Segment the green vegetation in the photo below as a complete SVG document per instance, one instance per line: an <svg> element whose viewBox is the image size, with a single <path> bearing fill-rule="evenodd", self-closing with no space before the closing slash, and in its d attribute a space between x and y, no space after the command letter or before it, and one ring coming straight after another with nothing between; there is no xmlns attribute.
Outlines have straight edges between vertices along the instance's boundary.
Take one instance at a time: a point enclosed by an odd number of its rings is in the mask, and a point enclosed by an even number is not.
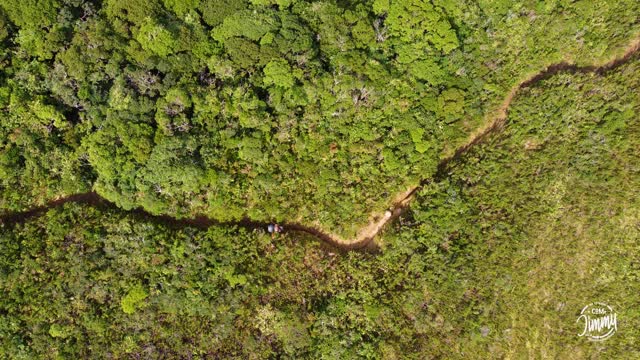
<svg viewBox="0 0 640 360"><path fill-rule="evenodd" d="M222 220L248 218L264 221L273 219L315 223L347 238L368 221L370 215L385 210L394 195L432 175L443 152L450 152L481 124L514 85L547 65L564 59L587 64L606 60L627 44L637 30L639 3L633 0L615 1L442 1L162 0L145 0L89 2L80 0L0 0L0 107L4 115L0 127L0 208L9 211L28 208L47 200L92 189L126 210L141 206L151 212L180 216L203 214Z"/></svg>
<svg viewBox="0 0 640 360"><path fill-rule="evenodd" d="M262 231L213 226L206 231L189 228L175 228L117 209L68 204L20 224L3 226L0 235L0 356L4 358L250 358L369 359L606 358L640 358L636 344L640 327L640 271L640 199L636 196L640 183L640 130L639 113L640 60L636 59L604 75L560 73L523 90L512 103L506 128L456 161L420 191L410 210L384 236L384 247L379 254L337 253L295 232L273 240ZM591 342L576 335L581 331L576 321L582 307L594 301L607 302L618 312L618 332L605 342ZM164 145L173 162L124 144L115 150L152 158L157 166L175 167L190 148ZM409 152L427 142L424 132L415 129L407 134ZM164 94L164 102L187 105L185 90ZM176 182L183 173L155 174ZM183 168L199 171L186 161Z"/></svg>
<svg viewBox="0 0 640 360"><path fill-rule="evenodd" d="M429 293L449 293L450 297L433 303L434 317L442 316L442 328L451 331L436 337L453 345L456 354L492 354L490 358L634 358L640 355L634 345L640 323L638 265L640 258L640 202L635 194L640 184L639 102L635 91L640 85L640 61L636 60L599 78L591 74L579 75L559 74L523 92L511 106L506 130L475 148L451 168L449 175L422 190L403 226L398 226L388 238L411 258L406 265L418 274L426 270L432 278L425 286ZM582 308L595 300L615 306L621 324L615 336L603 343L592 343L576 336L582 330L575 322ZM436 254L448 265L442 268L421 260ZM458 321L455 311L466 315L465 322ZM487 337L481 336L481 329L489 330ZM435 353L440 350L437 346L428 348ZM433 302L425 296L424 303Z"/></svg>

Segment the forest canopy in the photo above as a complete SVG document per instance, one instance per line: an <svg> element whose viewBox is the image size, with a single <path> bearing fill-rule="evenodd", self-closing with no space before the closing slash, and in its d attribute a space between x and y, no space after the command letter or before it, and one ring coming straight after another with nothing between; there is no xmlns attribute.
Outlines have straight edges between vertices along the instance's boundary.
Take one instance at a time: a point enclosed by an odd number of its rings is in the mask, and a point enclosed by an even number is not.
<svg viewBox="0 0 640 360"><path fill-rule="evenodd" d="M286 220L317 224L343 236L353 235L373 214L385 210L394 196L434 174L439 159L458 145L480 125L512 87L528 75L562 59L585 64L601 61L630 40L640 12L638 1L491 1L469 2L423 1L173 0L89 1L75 0L0 0L0 107L4 115L0 127L0 207L8 211L28 208L61 196L93 190L124 209L143 207L150 212L182 216L202 214L218 219Z"/></svg>
<svg viewBox="0 0 640 360"><path fill-rule="evenodd" d="M435 358L458 359L514 358L638 358L640 269L640 198L635 196L640 185L640 131L639 112L640 62L637 55L631 62L601 75L560 73L522 90L511 105L506 129L474 147L451 165L450 170L421 189L408 212L383 235L384 246L379 253L338 252L301 233L288 233L273 240L263 229L226 226L197 227L177 226L110 205L92 206L70 203L14 224L0 226L0 358L62 358L179 358L414 359ZM597 299L613 306L618 316L618 333L604 342L592 342L581 336L576 319L582 308Z"/></svg>
<svg viewBox="0 0 640 360"><path fill-rule="evenodd" d="M640 358L637 340L640 335L640 167L640 54L640 3L636 0L457 0L0 0L0 359L169 359L200 358L269 359L335 359ZM576 318L586 304L602 300L618 312L618 332L604 343L581 338ZM321 235L350 239L380 214L391 220L365 238L375 251L347 251ZM387 209L402 195L409 205Z"/></svg>

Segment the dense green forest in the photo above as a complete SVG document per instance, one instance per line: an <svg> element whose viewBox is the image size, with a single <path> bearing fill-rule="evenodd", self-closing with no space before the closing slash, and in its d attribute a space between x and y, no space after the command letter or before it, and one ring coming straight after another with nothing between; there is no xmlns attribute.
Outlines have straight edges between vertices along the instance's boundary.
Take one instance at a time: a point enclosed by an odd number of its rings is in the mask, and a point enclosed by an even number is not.
<svg viewBox="0 0 640 360"><path fill-rule="evenodd" d="M125 209L143 207L151 212L182 216L202 214L218 219L292 220L312 224L345 236L353 235L373 214L382 212L396 195L434 173L438 160L480 126L513 85L550 64L563 60L592 64L612 56L628 43L637 27L640 4L636 1L434 1L164 0L110 0L99 2L76 0L0 0L0 107L4 114L0 129L0 209L19 210L59 197L92 189Z"/></svg>
<svg viewBox="0 0 640 360"><path fill-rule="evenodd" d="M613 69L598 68L638 43L640 1L594 1L293 0L0 0L0 359L175 359L179 358L292 359L640 359L640 197L640 55L632 53ZM280 221L307 225L348 238L387 207L398 194L422 183L409 207L379 235L377 252L344 251L321 242L309 233L290 231L273 237L257 226L186 226L165 219L204 216L217 221ZM618 331L608 340L594 343L580 336L576 319L585 305L598 301L612 305L618 316ZM505 99L514 94L504 126L451 159L452 154L494 119ZM68 203L37 213L20 213L63 197L93 191L108 201L96 204ZM557 63L559 71L542 71Z"/></svg>
<svg viewBox="0 0 640 360"><path fill-rule="evenodd" d="M272 240L264 231L228 227L176 228L108 206L93 207L68 204L18 224L5 225L0 236L0 267L2 300L0 304L0 355L4 358L246 358L375 359L600 358L631 359L640 357L636 344L640 327L640 241L640 166L640 125L638 121L640 77L640 60L636 59L601 75L560 73L523 89L510 108L506 128L453 162L445 173L423 188L407 213L385 233L380 253L339 252L296 232ZM620 319L618 332L605 342L595 343L578 337L577 315L584 304L601 300L615 307Z"/></svg>

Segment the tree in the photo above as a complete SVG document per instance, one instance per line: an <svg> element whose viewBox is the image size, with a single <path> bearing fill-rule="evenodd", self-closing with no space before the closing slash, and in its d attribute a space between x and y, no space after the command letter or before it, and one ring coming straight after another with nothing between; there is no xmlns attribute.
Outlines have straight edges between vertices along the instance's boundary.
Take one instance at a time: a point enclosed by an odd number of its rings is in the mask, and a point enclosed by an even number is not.
<svg viewBox="0 0 640 360"><path fill-rule="evenodd" d="M33 30L51 27L55 22L58 11L61 7L60 1L54 0L1 0L0 5L7 14L10 20L17 26L26 30Z"/></svg>
<svg viewBox="0 0 640 360"><path fill-rule="evenodd" d="M246 9L248 2L245 0L200 0L198 9L202 12L203 19L209 26L216 27L222 23L229 16L238 11Z"/></svg>
<svg viewBox="0 0 640 360"><path fill-rule="evenodd" d="M158 23L151 17L146 17L137 33L136 38L145 50L151 51L157 55L164 57L175 52L177 41L174 34Z"/></svg>
<svg viewBox="0 0 640 360"><path fill-rule="evenodd" d="M272 85L280 87L287 89L292 87L295 81L291 68L286 60L279 59L270 61L264 68L264 84L267 86Z"/></svg>

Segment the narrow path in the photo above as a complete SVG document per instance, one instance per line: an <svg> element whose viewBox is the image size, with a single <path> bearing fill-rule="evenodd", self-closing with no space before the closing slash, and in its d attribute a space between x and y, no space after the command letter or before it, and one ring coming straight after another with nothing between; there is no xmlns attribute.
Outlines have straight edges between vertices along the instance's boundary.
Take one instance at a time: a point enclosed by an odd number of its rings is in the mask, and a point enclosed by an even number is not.
<svg viewBox="0 0 640 360"><path fill-rule="evenodd" d="M511 89L501 104L487 119L486 125L475 131L464 144L460 146L451 154L442 159L438 165L436 174L431 178L424 179L416 186L407 191L405 196L401 197L399 201L395 202L391 209L393 216L384 223L379 224L380 229L388 222L395 220L409 204L419 190L431 182L443 179L449 174L451 164L461 159L472 147L483 142L492 135L501 131L504 127L507 120L509 107L519 91L524 88L530 87L561 72L565 72L573 74L581 73L583 74L590 73L601 75L622 65L631 60L633 56L640 52L640 37L636 37L626 48L622 54L614 57L605 63L581 66L565 61L551 65L525 79Z"/></svg>
<svg viewBox="0 0 640 360"><path fill-rule="evenodd" d="M560 72L579 73L593 73L597 75L601 75L629 61L640 49L640 37L633 40L623 53L600 65L579 66L568 62L563 62L551 65L537 73L532 75L512 88L498 108L488 116L486 125L470 136L468 140L440 162L434 177L422 180L419 184L398 195L390 208L384 214L373 217L373 221L361 229L353 240L344 239L337 235L325 232L314 227L296 223L284 223L284 232L301 232L309 234L330 245L343 250L376 249L375 238L387 224L398 218L409 205L417 192L432 181L445 178L450 170L450 164L458 160L474 146L486 140L489 136L502 130L506 122L509 108L514 98L521 89L531 86ZM30 218L44 214L47 210L60 206L66 203L76 203L117 208L115 204L111 203L93 191L69 196L51 201L43 206L24 211L7 214L0 216L0 224L12 224L25 221ZM131 212L147 219L178 227L191 226L204 229L214 225L225 226L236 226L248 229L266 229L267 223L253 221L249 219L230 222L222 222L203 216L181 219L165 215L153 215L141 209L136 209Z"/></svg>
<svg viewBox="0 0 640 360"><path fill-rule="evenodd" d="M31 218L43 215L49 210L63 205L67 203L72 203L83 204L98 207L112 208L121 210L118 206L104 198L95 192L86 192L88 193L75 194L51 201L41 206L24 211L7 214L0 216L0 225L11 225L23 222ZM266 230L268 223L259 222L246 218L239 221L220 221L204 216L197 216L193 218L177 218L167 215L155 215L150 213L143 209L139 208L128 211L134 215L139 216L147 220L178 228L189 226L202 229L206 229L212 226L236 226L251 230L256 229L264 229ZM285 232L301 232L309 234L319 239L328 244L343 250L352 250L361 249L367 246L367 243L361 244L354 242L345 241L336 236L325 233L315 228L296 223L282 223ZM380 229L376 229L374 236Z"/></svg>

